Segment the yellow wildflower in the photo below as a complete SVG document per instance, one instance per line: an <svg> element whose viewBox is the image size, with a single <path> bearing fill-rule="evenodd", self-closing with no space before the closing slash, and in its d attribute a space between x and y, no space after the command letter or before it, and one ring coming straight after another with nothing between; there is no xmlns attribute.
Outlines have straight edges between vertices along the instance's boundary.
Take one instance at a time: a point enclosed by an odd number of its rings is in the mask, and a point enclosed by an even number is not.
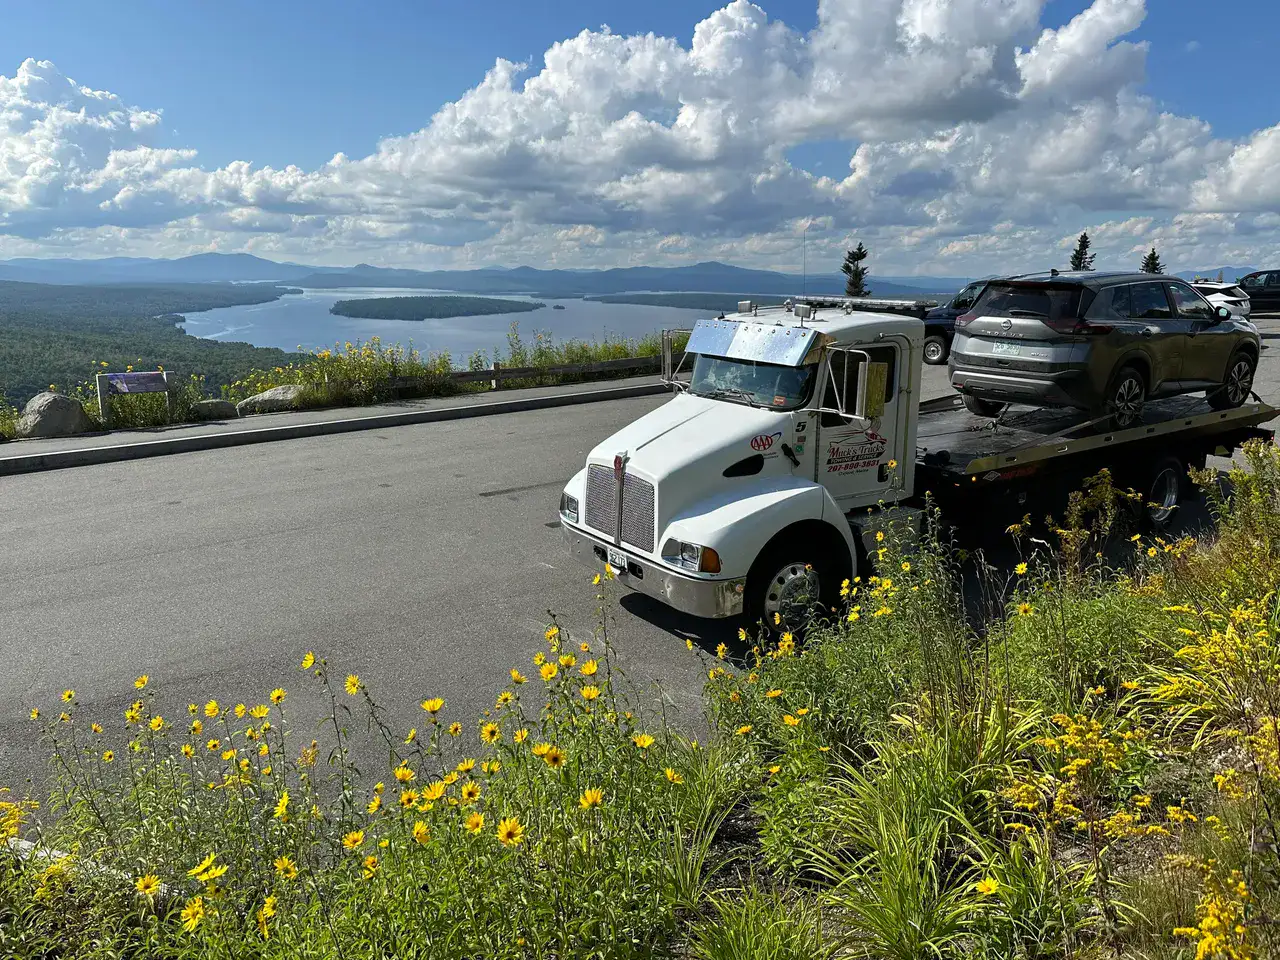
<svg viewBox="0 0 1280 960"><path fill-rule="evenodd" d="M588 788L582 794L579 799L579 806L584 812L600 806L603 804L603 792L598 788Z"/></svg>
<svg viewBox="0 0 1280 960"><path fill-rule="evenodd" d="M500 821L497 828L497 839L505 846L516 846L524 841L524 828L516 817L509 817Z"/></svg>

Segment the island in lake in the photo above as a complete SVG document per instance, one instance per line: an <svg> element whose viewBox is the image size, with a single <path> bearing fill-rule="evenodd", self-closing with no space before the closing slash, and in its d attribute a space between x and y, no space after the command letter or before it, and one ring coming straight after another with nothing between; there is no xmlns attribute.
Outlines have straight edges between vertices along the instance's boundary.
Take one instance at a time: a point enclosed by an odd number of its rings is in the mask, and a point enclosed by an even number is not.
<svg viewBox="0 0 1280 960"><path fill-rule="evenodd" d="M410 296L404 297L370 298L339 300L329 309L331 314L352 318L413 321L499 314L529 312L546 307L543 302L463 296Z"/></svg>

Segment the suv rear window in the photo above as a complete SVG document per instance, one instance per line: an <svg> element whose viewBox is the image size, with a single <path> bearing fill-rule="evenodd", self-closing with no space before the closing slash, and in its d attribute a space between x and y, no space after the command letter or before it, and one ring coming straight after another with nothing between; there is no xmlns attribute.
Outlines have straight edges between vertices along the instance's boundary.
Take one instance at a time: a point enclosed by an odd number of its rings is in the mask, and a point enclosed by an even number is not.
<svg viewBox="0 0 1280 960"><path fill-rule="evenodd" d="M1056 285L1040 283L1019 283L997 282L989 285L972 309L973 314L986 317L1026 318L1044 320L1052 324L1063 319L1073 319L1078 318L1083 289L1080 285Z"/></svg>

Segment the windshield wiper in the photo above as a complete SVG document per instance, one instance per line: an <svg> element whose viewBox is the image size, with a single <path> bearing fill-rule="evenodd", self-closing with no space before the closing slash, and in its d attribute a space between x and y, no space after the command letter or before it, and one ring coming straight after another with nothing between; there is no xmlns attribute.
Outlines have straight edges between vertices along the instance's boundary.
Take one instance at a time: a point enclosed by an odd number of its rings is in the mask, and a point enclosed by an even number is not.
<svg viewBox="0 0 1280 960"><path fill-rule="evenodd" d="M707 393L701 395L708 398L715 399L737 399L750 405L755 406L755 394L738 388L722 387L713 389Z"/></svg>
<svg viewBox="0 0 1280 960"><path fill-rule="evenodd" d="M1047 318L1049 315L1045 313L1028 309L1016 308L1011 308L1005 311L1009 316L1020 316L1040 318Z"/></svg>

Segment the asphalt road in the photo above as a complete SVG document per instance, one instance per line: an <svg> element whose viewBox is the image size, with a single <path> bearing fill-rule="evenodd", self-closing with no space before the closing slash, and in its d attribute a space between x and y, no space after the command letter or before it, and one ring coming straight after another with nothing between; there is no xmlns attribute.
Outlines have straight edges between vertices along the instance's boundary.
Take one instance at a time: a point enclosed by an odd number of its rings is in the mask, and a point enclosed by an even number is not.
<svg viewBox="0 0 1280 960"><path fill-rule="evenodd" d="M420 699L440 695L474 738L479 711L492 704L512 666L530 667L552 609L570 630L588 639L597 621L589 571L568 561L555 520L559 489L597 441L662 402L658 397L291 441L0 479L0 585L0 784L16 786L42 769L26 715L33 705L56 710L60 691L74 688L85 712L117 726L137 673L150 673L163 709L175 716L188 701L257 702L278 684L289 689L295 717L317 717L322 702L296 664L307 648L330 658L337 673L359 673L398 728L421 724ZM737 626L683 618L642 597L630 595L613 608L608 628L621 663L643 699L660 701L684 722L698 723L704 667L685 648L686 636L710 651ZM1264 399L1280 400L1280 365L1265 351L1257 389ZM926 368L924 398L946 394L945 368Z"/></svg>

